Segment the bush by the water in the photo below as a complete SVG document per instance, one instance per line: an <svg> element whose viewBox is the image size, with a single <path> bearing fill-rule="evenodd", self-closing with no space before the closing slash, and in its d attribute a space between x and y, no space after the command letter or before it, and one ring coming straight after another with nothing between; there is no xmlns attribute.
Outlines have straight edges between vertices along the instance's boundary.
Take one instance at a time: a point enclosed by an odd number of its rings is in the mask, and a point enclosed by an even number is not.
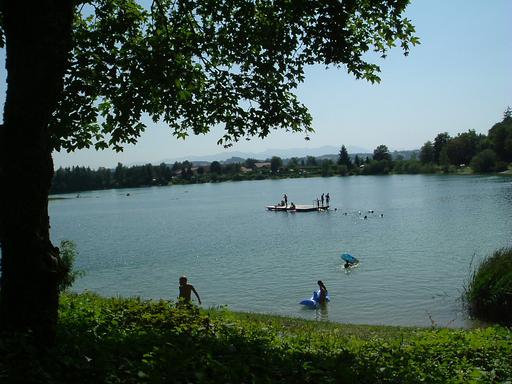
<svg viewBox="0 0 512 384"><path fill-rule="evenodd" d="M62 272L58 284L58 288L59 292L63 292L72 286L76 279L84 275L84 271L76 270L74 266L75 261L78 254L75 243L69 240L63 240L60 244L60 248L61 268Z"/></svg>
<svg viewBox="0 0 512 384"><path fill-rule="evenodd" d="M88 293L79 295L65 294L61 299L57 346L43 353L32 348L25 337L0 338L0 383L7 383L242 383L503 383L512 381L512 331L503 327L469 330L429 329L346 325L264 315L234 313L224 310L201 311L194 307L177 307L169 301L143 301L139 299L104 298Z"/></svg>
<svg viewBox="0 0 512 384"><path fill-rule="evenodd" d="M477 318L489 321L511 325L512 323L512 248L504 248L496 251L494 254L483 261L473 274L466 290L465 294L470 313Z"/></svg>

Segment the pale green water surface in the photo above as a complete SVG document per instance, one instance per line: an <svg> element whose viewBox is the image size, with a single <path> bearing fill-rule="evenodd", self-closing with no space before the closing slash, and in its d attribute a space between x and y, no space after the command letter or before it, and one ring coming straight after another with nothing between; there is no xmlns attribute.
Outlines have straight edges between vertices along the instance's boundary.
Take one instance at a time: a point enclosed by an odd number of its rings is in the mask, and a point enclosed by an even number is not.
<svg viewBox="0 0 512 384"><path fill-rule="evenodd" d="M87 289L104 295L141 296L145 298L176 298L179 275L187 275L201 295L204 307L227 304L233 310L262 312L353 323L429 326L432 320L439 326L470 326L458 299L469 272L472 259L478 260L497 248L512 245L512 179L492 176L361 176L240 182L86 192L68 199L51 201L52 237L55 242L65 239L75 240L80 253L76 266L87 274L76 282L74 289L80 291ZM279 201L285 192L295 204L311 204L314 198L329 191L332 211L305 213L268 212L263 206ZM310 297L318 279L323 279L332 299L325 310L309 310L297 304L300 300ZM339 255L347 251L361 260L360 266L346 273Z"/></svg>

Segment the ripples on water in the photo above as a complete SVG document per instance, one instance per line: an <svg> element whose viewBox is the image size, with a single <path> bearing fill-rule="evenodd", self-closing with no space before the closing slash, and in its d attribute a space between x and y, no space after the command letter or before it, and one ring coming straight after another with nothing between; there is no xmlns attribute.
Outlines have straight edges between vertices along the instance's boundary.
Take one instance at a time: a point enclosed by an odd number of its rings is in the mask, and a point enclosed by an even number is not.
<svg viewBox="0 0 512 384"><path fill-rule="evenodd" d="M187 274L200 293L204 307L226 304L234 310L263 312L350 323L417 325L465 326L469 324L461 310L459 298L473 258L480 259L497 248L512 245L512 184L509 178L469 176L365 176L257 181L87 192L78 198L50 201L53 240L70 239L76 241L80 253L76 266L87 274L74 285L76 290L88 289L106 295L141 296L147 298L176 298L179 275ZM263 206L279 201L285 192L295 204L311 204L314 198L328 191L335 211L304 213L268 212ZM299 306L298 301L310 297L318 279L325 281L331 297L327 309L315 311ZM359 267L348 272L343 269L339 254L349 252L361 260Z"/></svg>

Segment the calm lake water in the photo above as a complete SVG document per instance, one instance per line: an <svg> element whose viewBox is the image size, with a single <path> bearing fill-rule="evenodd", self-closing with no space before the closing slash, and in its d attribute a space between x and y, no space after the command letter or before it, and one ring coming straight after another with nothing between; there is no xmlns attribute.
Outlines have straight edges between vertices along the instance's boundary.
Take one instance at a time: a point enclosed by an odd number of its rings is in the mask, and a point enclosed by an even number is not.
<svg viewBox="0 0 512 384"><path fill-rule="evenodd" d="M472 264L499 247L512 245L512 179L503 177L457 176L408 176L369 176L274 180L100 191L63 196L71 198L50 201L53 242L68 238L76 242L79 252L77 268L87 272L74 286L75 291L90 290L101 294L173 299L177 296L179 275L187 275L202 297L203 307L225 305L234 310L270 313L350 323L429 326L433 320L439 326L470 326L459 299ZM315 197L330 192L332 210L328 212L292 213L266 211L264 206L278 202L285 192L295 204L311 204ZM310 297L318 279L324 280L332 299L325 310L311 310L297 304L300 300ZM348 252L360 259L360 265L349 272L342 269L341 252Z"/></svg>

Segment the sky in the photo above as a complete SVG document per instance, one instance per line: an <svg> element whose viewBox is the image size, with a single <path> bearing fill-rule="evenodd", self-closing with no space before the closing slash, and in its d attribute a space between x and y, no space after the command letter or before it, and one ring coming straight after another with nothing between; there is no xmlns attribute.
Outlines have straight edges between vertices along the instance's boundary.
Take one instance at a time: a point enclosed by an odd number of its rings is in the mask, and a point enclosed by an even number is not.
<svg viewBox="0 0 512 384"><path fill-rule="evenodd" d="M206 135L191 136L184 141L175 138L166 126L150 124L136 145L127 146L123 152L83 150L72 153L54 153L55 167L81 165L93 167L112 167L118 164L159 163L163 160L233 151L257 153L270 149L315 148L327 145L363 147L371 150L383 143L391 150L417 149L441 132L447 132L452 135L472 129L479 133L487 133L494 123L500 121L507 106L512 106L512 22L512 0L413 0L405 13L415 26L422 44L412 48L409 56L405 57L399 48L392 49L387 58L377 61L382 71L380 84L371 84L363 80L356 80L342 69L327 69L323 66L308 67L305 81L297 91L299 98L309 109L313 117L314 132L306 142L303 135L276 131L266 138L238 142L229 150L215 144L222 135L222 130L219 126ZM0 103L5 100L5 69L0 70ZM1 59L5 58L5 52L1 52Z"/></svg>

